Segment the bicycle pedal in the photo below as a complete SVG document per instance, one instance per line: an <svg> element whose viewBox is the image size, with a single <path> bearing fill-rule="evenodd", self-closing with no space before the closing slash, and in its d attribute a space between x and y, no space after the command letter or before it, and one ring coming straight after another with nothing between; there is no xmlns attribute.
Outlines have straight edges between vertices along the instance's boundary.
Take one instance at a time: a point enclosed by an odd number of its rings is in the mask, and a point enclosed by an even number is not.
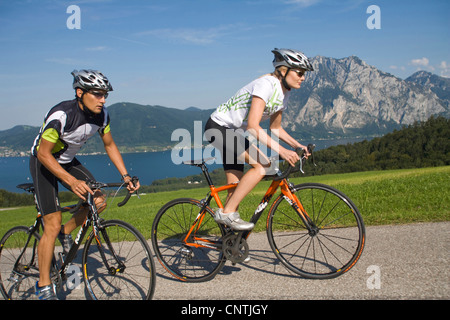
<svg viewBox="0 0 450 320"><path fill-rule="evenodd" d="M250 262L251 260L250 256L249 255L242 261L239 262L241 263L242 263L246 264ZM232 260L232 266L235 266L238 262L233 262Z"/></svg>

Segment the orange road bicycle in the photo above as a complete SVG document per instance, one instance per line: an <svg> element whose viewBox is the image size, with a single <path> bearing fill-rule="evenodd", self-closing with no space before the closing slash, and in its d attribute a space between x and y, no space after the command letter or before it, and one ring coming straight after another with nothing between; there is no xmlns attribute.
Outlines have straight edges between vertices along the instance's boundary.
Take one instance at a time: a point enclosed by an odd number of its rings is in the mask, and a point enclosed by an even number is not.
<svg viewBox="0 0 450 320"><path fill-rule="evenodd" d="M320 279L328 279L336 277L346 272L354 266L360 257L365 244L365 228L360 212L350 199L340 191L327 185L316 183L306 183L295 185L288 181L288 176L295 171L301 171L306 158L297 150L302 159L295 168L287 164L287 169L269 177L273 180L250 220L255 225L277 190L282 191L270 207L266 222L266 230L269 243L276 257L291 271L305 278ZM219 208L224 208L218 193L237 187L237 183L215 187L207 169L206 163L209 159L201 161L189 161L184 164L200 167L209 185L210 191L204 199L181 198L172 200L163 206L156 215L152 228L152 244L158 260L171 275L182 281L192 282L210 281L222 268L228 259L234 264L244 262L250 251L246 240L252 231L234 231L214 220L214 210L209 206L213 198ZM315 145L308 145L311 156Z"/></svg>

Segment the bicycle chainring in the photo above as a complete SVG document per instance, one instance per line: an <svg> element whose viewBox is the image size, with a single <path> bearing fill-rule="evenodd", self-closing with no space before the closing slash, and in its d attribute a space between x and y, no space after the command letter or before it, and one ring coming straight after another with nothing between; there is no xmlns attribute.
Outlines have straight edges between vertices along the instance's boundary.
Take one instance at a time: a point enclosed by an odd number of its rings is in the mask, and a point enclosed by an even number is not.
<svg viewBox="0 0 450 320"><path fill-rule="evenodd" d="M226 258L233 263L239 263L244 261L248 257L249 251L249 247L245 239L240 235L231 233L225 236L222 240L222 250ZM239 241L238 245L235 244Z"/></svg>

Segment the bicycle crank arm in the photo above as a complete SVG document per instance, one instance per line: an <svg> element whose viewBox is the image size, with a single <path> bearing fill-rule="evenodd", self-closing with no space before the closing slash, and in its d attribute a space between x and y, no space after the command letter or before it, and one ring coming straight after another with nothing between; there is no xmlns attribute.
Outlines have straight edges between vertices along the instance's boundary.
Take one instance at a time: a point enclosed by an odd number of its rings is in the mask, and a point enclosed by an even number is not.
<svg viewBox="0 0 450 320"><path fill-rule="evenodd" d="M236 234L232 233L225 236L222 241L223 245L222 250L227 259L231 261L233 264L242 262L248 257L249 251L249 247L246 240L242 237L245 231L241 231Z"/></svg>

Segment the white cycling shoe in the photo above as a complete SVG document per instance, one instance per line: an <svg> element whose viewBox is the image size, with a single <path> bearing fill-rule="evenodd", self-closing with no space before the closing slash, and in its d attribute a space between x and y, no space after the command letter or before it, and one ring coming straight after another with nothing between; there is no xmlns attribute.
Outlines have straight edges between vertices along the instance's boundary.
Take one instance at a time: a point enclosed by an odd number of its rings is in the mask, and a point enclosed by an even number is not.
<svg viewBox="0 0 450 320"><path fill-rule="evenodd" d="M248 231L253 229L254 228L254 224L250 222L247 222L241 219L239 213L237 212L229 213L225 214L223 213L223 209L219 208L220 209L216 210L214 218L216 222L227 225L229 227L233 230L240 231Z"/></svg>

